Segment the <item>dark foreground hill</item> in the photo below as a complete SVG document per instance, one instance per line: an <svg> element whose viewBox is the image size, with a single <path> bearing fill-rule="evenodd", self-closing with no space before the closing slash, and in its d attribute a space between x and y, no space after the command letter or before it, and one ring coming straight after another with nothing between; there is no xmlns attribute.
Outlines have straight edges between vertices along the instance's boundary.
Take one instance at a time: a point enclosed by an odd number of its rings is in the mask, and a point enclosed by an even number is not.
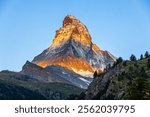
<svg viewBox="0 0 150 117"><path fill-rule="evenodd" d="M39 99L37 100L50 99L56 100L59 99L73 99L83 91L83 89L81 89L75 86L67 84L61 83L47 83L37 80L25 75L23 75L19 73L7 71L4 71L0 72L0 99L4 99L13 100L17 99L22 100L29 100L35 99L33 100Z"/></svg>

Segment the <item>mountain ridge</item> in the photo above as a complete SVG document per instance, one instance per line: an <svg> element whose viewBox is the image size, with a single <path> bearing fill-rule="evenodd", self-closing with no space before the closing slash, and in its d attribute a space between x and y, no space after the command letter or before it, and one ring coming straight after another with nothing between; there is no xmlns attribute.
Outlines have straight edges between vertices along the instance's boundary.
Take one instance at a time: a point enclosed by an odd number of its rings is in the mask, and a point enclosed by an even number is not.
<svg viewBox="0 0 150 117"><path fill-rule="evenodd" d="M45 67L52 65L57 65L61 67L64 67L73 71L74 72L83 76L88 76L92 78L92 76L95 70L99 70L102 72L107 65L110 64L112 65L115 62L116 58L110 52L101 50L97 45L92 43L92 39L90 35L86 26L80 21L73 16L69 16L71 15L65 17L61 28L60 29L56 31L56 34L50 47L42 52L41 54L37 56L33 59L32 63L36 64L44 68ZM80 66L80 68L78 67L75 66ZM69 61L69 65L68 63Z"/></svg>

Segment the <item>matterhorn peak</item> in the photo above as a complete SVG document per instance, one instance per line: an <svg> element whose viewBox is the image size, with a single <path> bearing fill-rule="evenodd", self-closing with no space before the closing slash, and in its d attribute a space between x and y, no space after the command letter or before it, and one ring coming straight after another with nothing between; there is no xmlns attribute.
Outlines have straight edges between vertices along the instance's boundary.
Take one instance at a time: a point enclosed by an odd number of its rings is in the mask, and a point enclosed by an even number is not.
<svg viewBox="0 0 150 117"><path fill-rule="evenodd" d="M64 19L63 22L63 26L69 25L72 24L77 21L77 22L81 22L75 18L77 17L71 15L67 15Z"/></svg>
<svg viewBox="0 0 150 117"><path fill-rule="evenodd" d="M43 68L45 68L51 66L58 66L72 71L75 73L80 75L84 77L88 77L92 78L93 74L95 70L99 69L103 70L108 64L113 64L116 59L112 54L107 51L104 51L100 49L97 45L92 43L91 38L91 37L88 30L84 24L75 17L70 15L69 15L64 18L62 26L59 30L57 30L51 46L47 49L43 51L40 55L36 56L32 62L33 63Z"/></svg>
<svg viewBox="0 0 150 117"><path fill-rule="evenodd" d="M67 41L69 40L73 40L77 42L81 43L86 46L90 47L91 45L91 37L88 31L88 30L84 24L79 21L76 17L69 15L65 17L63 21L62 27L58 30L57 29L56 34L53 40L53 42L51 46L49 47L52 48L56 48L63 44Z"/></svg>

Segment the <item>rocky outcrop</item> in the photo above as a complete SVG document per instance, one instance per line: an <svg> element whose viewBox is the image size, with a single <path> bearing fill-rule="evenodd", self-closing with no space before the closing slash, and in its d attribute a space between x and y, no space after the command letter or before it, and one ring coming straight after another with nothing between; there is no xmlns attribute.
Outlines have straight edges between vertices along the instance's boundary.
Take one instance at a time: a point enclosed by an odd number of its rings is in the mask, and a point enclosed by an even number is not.
<svg viewBox="0 0 150 117"><path fill-rule="evenodd" d="M116 66L114 69L109 69L109 72L103 73L95 77L91 84L90 84L86 93L85 99L120 99L118 98L122 96L121 94L117 92L114 96L113 91L113 90L115 86L115 82L114 84L113 80L122 73L122 68L123 66L121 65Z"/></svg>

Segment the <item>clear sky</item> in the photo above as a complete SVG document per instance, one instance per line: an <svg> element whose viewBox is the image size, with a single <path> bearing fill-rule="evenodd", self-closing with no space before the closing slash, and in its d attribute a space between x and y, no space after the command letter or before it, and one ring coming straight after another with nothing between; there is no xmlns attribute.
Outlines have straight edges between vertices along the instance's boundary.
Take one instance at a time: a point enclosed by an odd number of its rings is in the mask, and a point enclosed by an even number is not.
<svg viewBox="0 0 150 117"><path fill-rule="evenodd" d="M6 69L14 71L20 71L26 60L32 61L34 57L50 46L55 35L55 31L61 27L64 17L69 14L75 16L83 22L87 27L92 37L92 41L98 45L101 49L110 51L113 54L118 57L121 56L125 59L128 59L133 52L138 58L141 53L145 53L145 51L150 51L150 0L0 0L0 70L4 70Z"/></svg>

